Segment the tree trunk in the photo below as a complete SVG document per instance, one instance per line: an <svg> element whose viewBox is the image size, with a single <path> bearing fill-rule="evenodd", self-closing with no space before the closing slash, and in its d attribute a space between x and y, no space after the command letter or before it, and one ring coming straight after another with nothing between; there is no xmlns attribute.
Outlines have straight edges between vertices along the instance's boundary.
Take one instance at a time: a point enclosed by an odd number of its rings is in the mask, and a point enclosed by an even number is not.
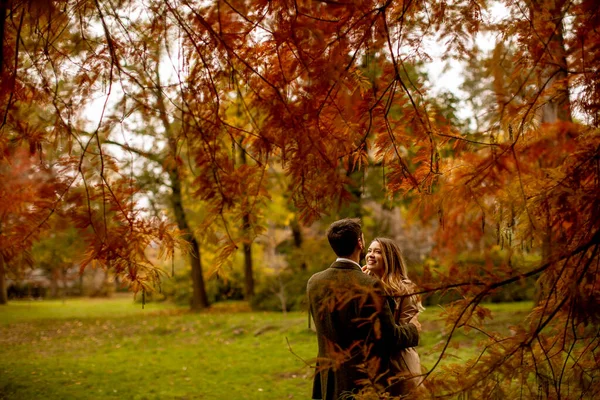
<svg viewBox="0 0 600 400"><path fill-rule="evenodd" d="M345 218L363 218L362 198L363 194L363 182L364 177L363 172L355 168L351 160L349 159L346 166L346 176L353 182L347 185L347 188L351 196L347 204L340 209L340 217Z"/></svg>
<svg viewBox="0 0 600 400"><path fill-rule="evenodd" d="M543 70L540 74L540 90L550 90L556 93L544 103L540 111L540 123L554 123L560 121L572 122L571 105L569 96L568 73L567 54L564 42L563 16L564 0L558 0L552 3L533 0L529 5L530 19L534 22L534 26L548 27L541 35L544 41L548 41L547 50L550 55L542 66ZM552 218L545 192L543 197L546 213L542 228L541 263L544 264L550 261L552 256L552 246L556 238L552 228ZM538 281L534 300L537 304L549 296L553 282L546 282L542 276ZM539 162L540 168L550 168L555 166L549 164L546 159L542 157ZM545 10L551 3L555 8ZM548 16L554 19L547 21Z"/></svg>
<svg viewBox="0 0 600 400"><path fill-rule="evenodd" d="M292 234L293 238L294 246L300 254L302 248L303 238L301 228L298 219L294 218L291 222L290 226L292 230ZM301 271L306 271L307 267L303 253L302 256L302 261L300 265Z"/></svg>
<svg viewBox="0 0 600 400"><path fill-rule="evenodd" d="M209 303L205 286L202 268L201 253L199 244L190 228L182 202L181 183L177 167L174 167L169 173L171 181L172 195L171 197L173 209L179 229L184 233L184 238L188 243L191 250L189 254L189 259L191 267L191 276L193 288L192 295L190 302L190 306L191 310L196 311L209 307Z"/></svg>
<svg viewBox="0 0 600 400"><path fill-rule="evenodd" d="M558 65L557 67L548 68L546 74L542 74L542 78L546 75L552 76L548 82L548 87L554 87L556 91L556 95L545 104L542 109L541 123L552 123L558 121L572 121L567 72L567 66L566 51L564 44L562 22L557 26L557 30L551 41L556 52L553 58Z"/></svg>
<svg viewBox="0 0 600 400"><path fill-rule="evenodd" d="M2 254L0 252L0 305L4 305L8 303L7 291L6 284L5 271L4 258Z"/></svg>
<svg viewBox="0 0 600 400"><path fill-rule="evenodd" d="M245 281L244 290L244 297L246 301L251 301L254 294L253 262L251 247L252 243L250 218L249 214L245 213L244 212L242 220L244 236L243 250L244 256L244 277ZM241 164L247 164L246 155L244 150L238 143Z"/></svg>
<svg viewBox="0 0 600 400"><path fill-rule="evenodd" d="M279 285L279 290L277 294L280 300L281 306L282 311L283 315L287 315L287 301L286 286L282 280L281 275L280 273L278 277Z"/></svg>
<svg viewBox="0 0 600 400"><path fill-rule="evenodd" d="M197 311L208 307L209 304L203 276L200 247L195 237L190 229L182 202L181 187L181 183L176 169L171 169L169 173L171 181L172 194L171 197L173 209L179 229L184 233L184 238L190 246L190 252L189 257L191 268L191 275L193 287L192 297L190 303L191 310Z"/></svg>
<svg viewBox="0 0 600 400"><path fill-rule="evenodd" d="M530 18L536 27L546 27L546 29L542 28L541 39L548 42L547 49L549 55L541 65L543 70L540 74L540 85L546 85L539 90L553 89L556 93L542 106L540 118L542 123L552 123L558 121L572 121L571 106L569 95L568 75L567 52L564 44L563 11L565 0L558 0L552 3L535 0L529 4ZM550 3L555 7L546 10ZM548 22L548 16L554 18Z"/></svg>
<svg viewBox="0 0 600 400"><path fill-rule="evenodd" d="M7 14L8 4L8 0L0 0L0 79L4 78L3 77L4 69L4 50L5 28L5 23ZM0 303L1 305L6 303Z"/></svg>
<svg viewBox="0 0 600 400"><path fill-rule="evenodd" d="M181 179L178 162L178 156L177 137L173 134L171 124L168 118L162 90L160 86L161 78L157 67L156 71L156 85L157 106L169 145L169 159L167 161L170 165L167 169L171 183L172 194L171 201L173 209L179 229L184 233L184 239L189 243L191 251L189 255L191 267L191 274L193 289L190 305L191 310L198 311L209 306L203 275L200 248L199 244L190 228L182 201Z"/></svg>
<svg viewBox="0 0 600 400"><path fill-rule="evenodd" d="M250 229L249 215L244 214L243 219L243 227L246 238L243 245L244 259L245 292L244 293L246 301L251 301L254 294L253 264L252 254L251 249L251 241L249 237Z"/></svg>
<svg viewBox="0 0 600 400"><path fill-rule="evenodd" d="M190 302L190 306L191 310L197 311L208 307L209 306L202 269L199 244L194 236L190 235L191 237L189 241L192 249L190 253L191 273L193 288L193 293Z"/></svg>
<svg viewBox="0 0 600 400"><path fill-rule="evenodd" d="M54 299L54 298L58 298L58 270L54 269L50 271L50 297Z"/></svg>

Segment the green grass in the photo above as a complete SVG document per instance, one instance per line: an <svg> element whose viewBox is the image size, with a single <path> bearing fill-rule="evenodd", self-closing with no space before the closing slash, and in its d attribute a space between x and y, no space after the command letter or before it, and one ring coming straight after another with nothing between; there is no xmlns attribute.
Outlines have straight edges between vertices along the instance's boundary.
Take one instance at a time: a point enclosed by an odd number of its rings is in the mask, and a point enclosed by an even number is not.
<svg viewBox="0 0 600 400"><path fill-rule="evenodd" d="M132 296L120 294L108 299L98 298L77 298L62 300L48 300L16 301L10 302L9 306L0 308L0 325L22 322L46 320L58 320L84 318L101 318L135 316L146 315L154 311L171 309L175 307L167 303L148 303L142 307L141 303L132 302Z"/></svg>
<svg viewBox="0 0 600 400"><path fill-rule="evenodd" d="M11 302L8 306L0 308L0 345L3 350L0 356L0 399L268 399L305 398L310 389L309 369L288 348L287 337L295 353L306 359L315 357L316 346L313 332L306 330L307 320L304 313L291 314L235 312L217 306L208 313L194 314L172 306L149 304L144 308L128 299L80 300L29 302Z"/></svg>
<svg viewBox="0 0 600 400"><path fill-rule="evenodd" d="M288 313L246 312L241 304L215 305L209 311L198 314L164 303L149 303L143 308L128 297L103 300L83 299L60 301L12 302L0 309L0 399L308 399L312 383L310 370L302 360L309 361L316 356L316 339L313 331L307 330L307 313ZM422 316L423 328L421 352L424 365L432 365L440 353L434 347L444 340L445 335L438 308L431 307ZM531 307L531 303L515 303L508 305L490 305L496 316L493 323L504 330L516 317L521 318ZM459 334L459 349L452 349L453 357L466 357L477 352L475 332L467 335Z"/></svg>
<svg viewBox="0 0 600 400"><path fill-rule="evenodd" d="M450 327L445 325L443 318L443 306L430 307L418 317L422 325L422 332L420 338L420 345L418 349L422 364L429 369L435 365L448 338L450 331ZM481 304L491 311L491 318L486 319L485 328L486 333L495 332L505 335L510 333L510 326L522 323L533 307L533 302L515 302L511 303L503 303ZM453 331L451 345L445 350L444 359L450 362L461 362L478 356L483 348L481 342L486 341L488 337L484 334L474 329L465 330L461 328Z"/></svg>

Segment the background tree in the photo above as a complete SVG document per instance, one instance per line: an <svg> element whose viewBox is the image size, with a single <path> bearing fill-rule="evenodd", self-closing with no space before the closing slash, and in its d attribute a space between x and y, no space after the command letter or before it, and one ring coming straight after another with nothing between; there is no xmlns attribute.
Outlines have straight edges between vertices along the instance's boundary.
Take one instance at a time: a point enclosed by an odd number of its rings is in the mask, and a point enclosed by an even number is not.
<svg viewBox="0 0 600 400"><path fill-rule="evenodd" d="M202 266L201 248L184 201L184 184L189 173L184 163L186 128L181 119L182 106L177 99L178 95L171 87L178 83L168 76L163 78L162 73L172 74L180 71L167 69L161 72L162 64L172 62L169 46L175 41L171 27L161 13L148 14L132 5L132 11L140 12L139 20L125 28L119 24L119 17L114 9L106 9L104 23L111 28L111 40L113 45L120 48L125 46L140 49L118 65L123 74L119 84L122 92L122 96L111 111L111 115L104 123L110 133L103 142L118 146L134 158L129 168L145 177L146 188L148 195L154 197L153 204L161 200L162 185L166 186L170 192L168 196L162 196L185 240L191 269L192 293L190 304L191 310L199 310L209 306ZM146 160L145 167L139 168L139 162L135 162L139 156ZM119 135L123 130L134 133L134 137ZM158 192L152 194L149 189Z"/></svg>
<svg viewBox="0 0 600 400"><path fill-rule="evenodd" d="M176 234L166 221L155 218L142 218L135 206L134 196L137 189L127 177L120 176L115 160L105 154L98 139L103 127L99 124L90 136L86 133L85 108L91 102L92 94L105 89L110 94L114 68L110 56L117 56L111 42L96 41L98 22L102 27L103 13L90 3L77 7L60 7L50 2L2 2L2 8L6 10L2 34L4 60L12 60L2 63L2 83L0 87L0 102L3 106L2 123L2 168L9 165L9 149L27 147L41 159L39 168L48 169L56 178L56 184L50 186L50 191L36 200L51 204L40 213L47 213L40 221L45 221L61 201L79 205L69 209L68 215L76 227L84 233L87 249L82 262L83 267L94 261L111 269L125 281L129 282L134 291L149 290L160 272L149 261L144 253L150 243L158 243L167 254L172 252L177 241ZM40 223L22 224L23 237L14 236L2 248L19 248L26 252L31 243L23 239L39 234ZM44 164L44 153L58 151L62 156L48 165Z"/></svg>
<svg viewBox="0 0 600 400"><path fill-rule="evenodd" d="M66 298L69 294L73 294L75 290L69 288L75 286L78 293L82 292L82 281L80 278L78 261L85 246L80 239L78 232L72 227L63 225L69 220L62 216L57 216L48 222L49 228L47 233L34 244L31 251L32 263L32 267L42 269L50 281L50 297L56 298L61 297Z"/></svg>
<svg viewBox="0 0 600 400"><path fill-rule="evenodd" d="M45 229L45 218L55 205L53 199L55 192L54 181L48 171L39 168L34 156L30 155L26 150L18 148L12 148L9 154L5 154L5 159L10 160L10 168L5 163L0 169L0 191L2 198L0 209L0 304L7 304L6 275L16 276L20 268L28 267L32 265L29 249L38 236Z"/></svg>

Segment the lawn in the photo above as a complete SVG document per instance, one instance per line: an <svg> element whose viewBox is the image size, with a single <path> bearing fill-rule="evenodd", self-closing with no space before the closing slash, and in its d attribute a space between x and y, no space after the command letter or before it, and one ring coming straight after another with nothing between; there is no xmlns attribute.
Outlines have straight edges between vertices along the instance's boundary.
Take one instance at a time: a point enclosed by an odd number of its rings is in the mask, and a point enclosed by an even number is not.
<svg viewBox="0 0 600 400"><path fill-rule="evenodd" d="M241 303L217 304L208 311L196 314L166 303L150 303L143 308L129 297L110 299L69 299L65 301L36 301L12 302L0 308L0 399L307 399L311 386L311 371L304 363L317 355L315 333L308 329L306 313L249 312ZM439 320L439 308L432 307L423 314L422 345L419 349L425 366L433 364L439 353L434 346L444 340L445 333ZM531 302L490 305L495 316L493 323L503 330L530 310ZM476 333L458 336L460 347L452 350L452 357L467 357L477 352Z"/></svg>

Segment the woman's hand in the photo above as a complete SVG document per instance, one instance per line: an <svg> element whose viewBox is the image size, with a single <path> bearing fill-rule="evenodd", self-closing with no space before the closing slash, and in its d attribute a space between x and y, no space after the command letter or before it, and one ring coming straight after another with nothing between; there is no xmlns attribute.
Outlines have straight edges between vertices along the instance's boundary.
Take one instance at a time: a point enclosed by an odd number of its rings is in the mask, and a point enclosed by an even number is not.
<svg viewBox="0 0 600 400"><path fill-rule="evenodd" d="M421 332L422 328L420 323L418 320L418 313L413 316L413 318L408 322L412 324L417 328L418 332Z"/></svg>

